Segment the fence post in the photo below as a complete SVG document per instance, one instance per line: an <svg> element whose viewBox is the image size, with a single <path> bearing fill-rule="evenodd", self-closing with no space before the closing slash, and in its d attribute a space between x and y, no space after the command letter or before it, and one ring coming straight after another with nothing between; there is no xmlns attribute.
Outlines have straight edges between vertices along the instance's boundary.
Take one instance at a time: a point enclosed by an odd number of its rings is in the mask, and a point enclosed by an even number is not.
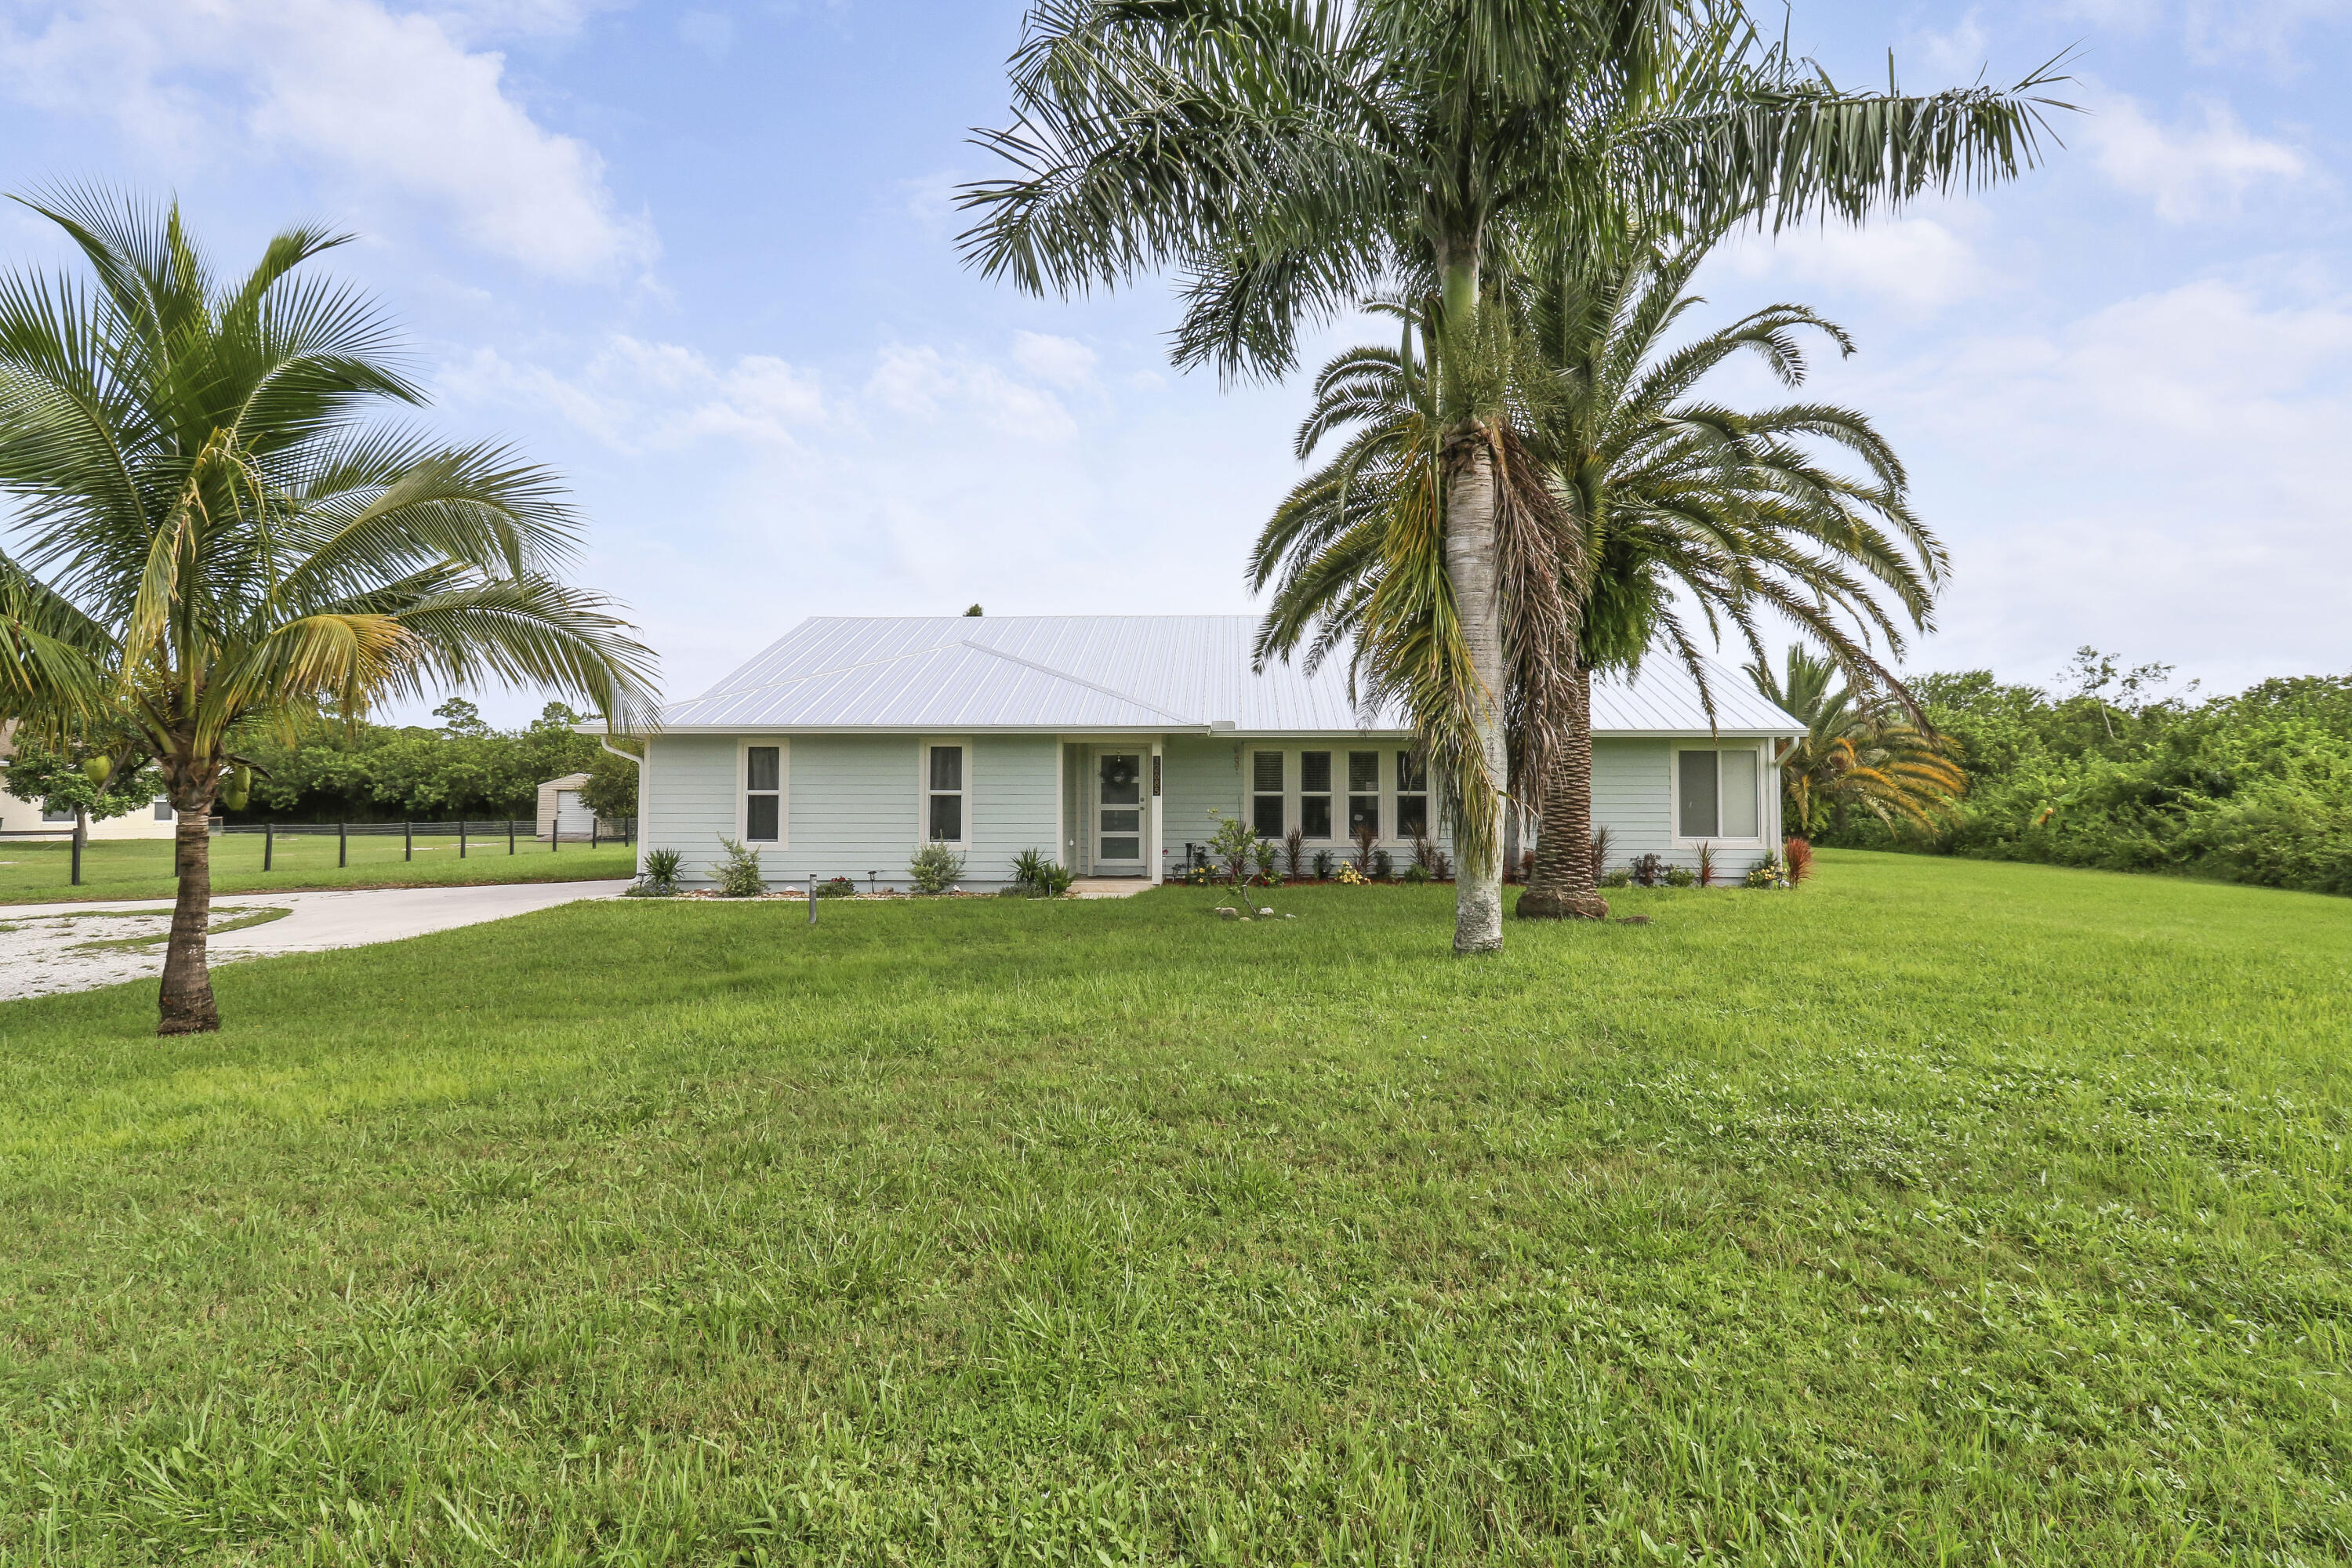
<svg viewBox="0 0 2352 1568"><path fill-rule="evenodd" d="M560 800L556 815L551 820L551 853L560 852L561 830Z"/></svg>
<svg viewBox="0 0 2352 1568"><path fill-rule="evenodd" d="M72 886L79 887L82 882L82 843L78 826L71 837L70 866L70 880Z"/></svg>
<svg viewBox="0 0 2352 1568"><path fill-rule="evenodd" d="M413 861L413 821L404 820L404 862Z"/></svg>
<svg viewBox="0 0 2352 1568"><path fill-rule="evenodd" d="M625 846L634 847L636 818L633 816L624 819L625 828Z"/></svg>
<svg viewBox="0 0 2352 1568"><path fill-rule="evenodd" d="M601 826L601 817L592 814L591 847L592 850L599 846L599 834Z"/></svg>
<svg viewBox="0 0 2352 1568"><path fill-rule="evenodd" d="M509 852L510 857L516 853L516 844L515 819L509 818L507 822L509 843Z"/></svg>
<svg viewBox="0 0 2352 1568"><path fill-rule="evenodd" d="M808 923L812 926L817 923L816 879L813 871L808 877L807 899L808 902Z"/></svg>
<svg viewBox="0 0 2352 1568"><path fill-rule="evenodd" d="M266 874L272 869L274 851L274 820L265 822L265 854L263 869Z"/></svg>
<svg viewBox="0 0 2352 1568"><path fill-rule="evenodd" d="M460 855L461 860L467 858L467 819L460 819Z"/></svg>
<svg viewBox="0 0 2352 1568"><path fill-rule="evenodd" d="M347 866L347 825L339 821L338 826L339 855L339 869Z"/></svg>

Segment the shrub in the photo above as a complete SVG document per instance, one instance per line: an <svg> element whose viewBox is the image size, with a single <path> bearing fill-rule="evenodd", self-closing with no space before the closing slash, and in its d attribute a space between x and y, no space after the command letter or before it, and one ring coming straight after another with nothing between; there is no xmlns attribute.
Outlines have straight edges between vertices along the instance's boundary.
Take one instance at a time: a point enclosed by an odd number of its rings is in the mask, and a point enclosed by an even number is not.
<svg viewBox="0 0 2352 1568"><path fill-rule="evenodd" d="M823 898L840 898L853 896L856 891L853 879L838 876L817 884L815 890L816 896Z"/></svg>
<svg viewBox="0 0 2352 1568"><path fill-rule="evenodd" d="M1339 868L1337 879L1341 885L1355 886L1366 885L1370 879L1351 863L1342 863Z"/></svg>
<svg viewBox="0 0 2352 1568"><path fill-rule="evenodd" d="M1812 849L1809 841L1801 837L1790 837L1784 845L1786 870L1792 886L1809 879L1812 871Z"/></svg>
<svg viewBox="0 0 2352 1568"><path fill-rule="evenodd" d="M1260 881L1270 886L1279 885L1279 869L1282 847L1270 838L1259 838L1254 851L1255 861Z"/></svg>
<svg viewBox="0 0 2352 1568"><path fill-rule="evenodd" d="M713 872L718 889L722 896L733 898L758 897L766 891L758 852L733 839L719 835L719 841L726 858L713 867Z"/></svg>
<svg viewBox="0 0 2352 1568"><path fill-rule="evenodd" d="M1074 874L1040 849L1032 848L1020 852L1013 864L1013 891L1042 898L1058 898L1066 893L1074 879Z"/></svg>
<svg viewBox="0 0 2352 1568"><path fill-rule="evenodd" d="M1294 826L1286 834L1283 841L1288 876L1294 879L1301 879L1306 875L1307 863L1303 828Z"/></svg>
<svg viewBox="0 0 2352 1568"><path fill-rule="evenodd" d="M1701 888L1710 888L1716 885L1718 879L1714 849L1711 842L1703 842L1698 847L1696 877L1696 885Z"/></svg>
<svg viewBox="0 0 2352 1568"><path fill-rule="evenodd" d="M1400 879L1408 884L1424 884L1433 880L1432 874L1421 860L1417 859L1406 867Z"/></svg>
<svg viewBox="0 0 2352 1568"><path fill-rule="evenodd" d="M1759 862L1746 874L1745 884L1748 888L1757 889L1786 889L1794 885L1789 877L1787 864L1777 856Z"/></svg>
<svg viewBox="0 0 2352 1568"><path fill-rule="evenodd" d="M1328 848L1317 850L1312 858L1312 872L1318 880L1327 880L1333 876L1337 859L1335 853Z"/></svg>
<svg viewBox="0 0 2352 1568"><path fill-rule="evenodd" d="M675 849L656 849L646 852L637 883L627 890L630 897L670 897L676 895L682 868L682 855Z"/></svg>
<svg viewBox="0 0 2352 1568"><path fill-rule="evenodd" d="M919 892L934 895L945 892L956 883L964 872L964 860L942 842L931 841L921 846L909 859L908 869L910 879Z"/></svg>
<svg viewBox="0 0 2352 1568"><path fill-rule="evenodd" d="M1607 889L1622 889L1631 885L1633 878L1630 868L1622 867L1607 872L1597 879L1597 886Z"/></svg>
<svg viewBox="0 0 2352 1568"><path fill-rule="evenodd" d="M1393 869L1393 858L1386 848L1377 848L1372 851L1370 875L1375 880L1387 880L1391 879Z"/></svg>
<svg viewBox="0 0 2352 1568"><path fill-rule="evenodd" d="M1667 885L1672 888L1685 889L1693 887L1696 882L1696 877L1690 868L1676 864L1667 869L1665 879Z"/></svg>
<svg viewBox="0 0 2352 1568"><path fill-rule="evenodd" d="M1606 869L1606 865L1611 841L1611 830L1605 825L1593 831L1591 847L1591 874L1597 884L1601 881Z"/></svg>
<svg viewBox="0 0 2352 1568"><path fill-rule="evenodd" d="M1653 889L1662 884L1666 877L1666 863L1662 856L1651 851L1636 858L1628 868L1631 884Z"/></svg>

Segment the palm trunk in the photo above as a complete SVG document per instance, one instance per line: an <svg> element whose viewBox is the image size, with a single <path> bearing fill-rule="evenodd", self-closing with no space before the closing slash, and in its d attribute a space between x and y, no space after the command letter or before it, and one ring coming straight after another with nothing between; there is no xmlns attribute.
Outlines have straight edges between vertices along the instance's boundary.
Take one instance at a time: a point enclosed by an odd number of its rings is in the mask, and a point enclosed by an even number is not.
<svg viewBox="0 0 2352 1568"><path fill-rule="evenodd" d="M208 797L191 805L186 800L175 800L175 869L179 880L161 988L158 1035L165 1036L214 1032L220 1025L207 966L206 942L210 903L208 822L212 802Z"/></svg>
<svg viewBox="0 0 2352 1568"><path fill-rule="evenodd" d="M1539 818L1535 869L1514 910L1522 919L1607 919L1609 907L1597 889L1592 861L1591 689L1590 669L1579 665L1570 694L1571 710L1548 777L1540 781Z"/></svg>
<svg viewBox="0 0 2352 1568"><path fill-rule="evenodd" d="M1496 951L1503 945L1501 921L1502 788L1508 773L1501 700L1505 687L1504 641L1497 554L1497 498L1493 453L1482 433L1454 441L1447 453L1445 562L1463 637L1480 686L1473 725L1496 802L1489 816L1494 826L1483 846L1457 845L1457 922L1454 946L1457 954Z"/></svg>

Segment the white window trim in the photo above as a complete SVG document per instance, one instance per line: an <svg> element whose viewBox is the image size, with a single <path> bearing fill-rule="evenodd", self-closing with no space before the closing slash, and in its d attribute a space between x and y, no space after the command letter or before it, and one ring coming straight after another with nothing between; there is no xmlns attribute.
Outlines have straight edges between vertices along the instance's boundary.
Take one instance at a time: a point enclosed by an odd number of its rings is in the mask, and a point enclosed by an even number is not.
<svg viewBox="0 0 2352 1568"><path fill-rule="evenodd" d="M1777 776L1761 742L1679 742L1670 744L1667 773L1668 805L1673 818L1674 842L1677 847L1710 844L1742 847L1764 846L1768 841L1764 830L1770 826L1763 793L1768 781ZM1680 817L1680 756L1684 752L1738 752L1750 749L1758 755L1756 816L1759 832L1744 837L1725 835L1697 836L1685 834ZM1722 817L1721 776L1718 763L1718 823Z"/></svg>
<svg viewBox="0 0 2352 1568"><path fill-rule="evenodd" d="M786 849L790 847L791 744L789 738L752 736L740 739L738 747L735 825L737 841L750 847L754 844L748 837L748 810L750 791L748 752L753 747L775 747L778 751L778 837L772 840L759 840L755 847ZM559 798L556 808L559 819L561 807ZM641 816L645 805L641 799L640 809Z"/></svg>
<svg viewBox="0 0 2352 1568"><path fill-rule="evenodd" d="M940 842L956 850L968 852L974 833L976 750L971 738L945 736L921 738L917 746L917 784L916 845ZM961 837L933 841L929 833L930 800L934 794L958 794L962 800ZM934 746L960 748L963 754L961 789L955 792L933 791L930 785L930 752Z"/></svg>

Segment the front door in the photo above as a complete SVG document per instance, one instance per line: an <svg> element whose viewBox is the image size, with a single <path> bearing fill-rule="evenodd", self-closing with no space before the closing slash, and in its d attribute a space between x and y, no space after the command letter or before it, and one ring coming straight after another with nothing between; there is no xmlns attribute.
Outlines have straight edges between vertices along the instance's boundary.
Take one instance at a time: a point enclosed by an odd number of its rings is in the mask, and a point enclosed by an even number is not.
<svg viewBox="0 0 2352 1568"><path fill-rule="evenodd" d="M1101 876L1141 876L1146 874L1147 805L1143 789L1145 761L1141 752L1133 751L1108 751L1096 752L1096 823L1094 872Z"/></svg>

